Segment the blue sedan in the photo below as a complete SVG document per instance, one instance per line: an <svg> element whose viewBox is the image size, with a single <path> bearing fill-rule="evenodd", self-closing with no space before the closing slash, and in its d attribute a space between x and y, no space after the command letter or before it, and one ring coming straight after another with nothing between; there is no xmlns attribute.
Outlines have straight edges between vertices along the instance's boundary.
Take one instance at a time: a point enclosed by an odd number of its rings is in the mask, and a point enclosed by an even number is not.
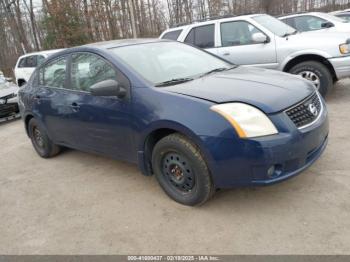
<svg viewBox="0 0 350 262"><path fill-rule="evenodd" d="M317 160L327 146L328 124L326 105L312 84L296 76L274 71L237 66L206 52L185 44L165 40L137 39L97 43L69 49L53 55L37 68L27 85L19 93L19 104L26 131L37 153L45 159L57 155L63 146L102 155L137 164L144 175L155 175L163 190L174 200L185 205L200 205L207 201L217 189L241 186L267 185L285 180L298 174Z"/></svg>

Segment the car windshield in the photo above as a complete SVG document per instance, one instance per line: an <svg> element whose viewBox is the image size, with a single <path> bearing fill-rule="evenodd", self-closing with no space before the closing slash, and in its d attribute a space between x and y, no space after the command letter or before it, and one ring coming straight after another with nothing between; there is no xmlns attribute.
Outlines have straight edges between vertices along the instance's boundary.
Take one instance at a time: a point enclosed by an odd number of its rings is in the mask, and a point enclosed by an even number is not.
<svg viewBox="0 0 350 262"><path fill-rule="evenodd" d="M296 33L296 30L288 25L273 17L268 15L261 15L253 17L254 20L267 29L276 35L282 37L290 35Z"/></svg>
<svg viewBox="0 0 350 262"><path fill-rule="evenodd" d="M188 81L195 77L201 76L207 73L225 70L232 68L233 65L203 51L185 44L174 42L156 42L154 43L150 43L120 47L110 49L116 56L131 67L144 78L155 85L160 85L162 83L172 84L177 82L183 82Z"/></svg>

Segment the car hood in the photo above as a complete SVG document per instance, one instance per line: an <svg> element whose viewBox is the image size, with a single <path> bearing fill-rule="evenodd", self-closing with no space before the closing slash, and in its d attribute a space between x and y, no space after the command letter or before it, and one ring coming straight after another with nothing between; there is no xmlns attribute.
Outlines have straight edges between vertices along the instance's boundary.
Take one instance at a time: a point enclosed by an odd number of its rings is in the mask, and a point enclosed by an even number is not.
<svg viewBox="0 0 350 262"><path fill-rule="evenodd" d="M17 94L19 89L15 84L9 83L3 83L5 84L0 84L0 98L5 97L14 93Z"/></svg>
<svg viewBox="0 0 350 262"><path fill-rule="evenodd" d="M252 68L240 66L234 69L202 77L186 83L165 87L164 89L171 92L198 98L210 101L216 103L237 102L241 102L253 105L268 114L282 111L299 102L316 91L313 84L297 76L292 75L276 71L264 69Z"/></svg>
<svg viewBox="0 0 350 262"><path fill-rule="evenodd" d="M344 30L338 30L338 26L336 29L335 27L324 29L312 31L300 32L293 36L304 38L308 37L312 39L313 38L317 38L317 42L321 39L325 39L334 40L339 44L339 40L343 41L340 43L342 43L349 38L348 32L350 32L350 24L343 24L346 26Z"/></svg>

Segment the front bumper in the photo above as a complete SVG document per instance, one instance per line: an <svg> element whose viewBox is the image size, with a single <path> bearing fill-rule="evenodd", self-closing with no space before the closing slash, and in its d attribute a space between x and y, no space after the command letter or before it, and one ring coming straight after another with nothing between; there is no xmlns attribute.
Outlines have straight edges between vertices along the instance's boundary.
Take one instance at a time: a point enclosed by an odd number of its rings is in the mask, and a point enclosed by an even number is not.
<svg viewBox="0 0 350 262"><path fill-rule="evenodd" d="M0 118L2 118L18 114L19 113L19 109L17 101L17 99L13 100L9 100L4 104L0 104Z"/></svg>
<svg viewBox="0 0 350 262"><path fill-rule="evenodd" d="M207 149L207 159L212 175L215 186L219 188L230 188L240 186L252 186L267 185L277 183L297 175L310 166L317 160L325 149L328 141L329 126L326 107L324 105L324 109L319 119L309 127L302 129L297 129L284 112L271 116L270 117L276 125L280 133L276 135L252 139L234 139L224 138L202 137L202 141ZM268 173L272 166L275 171Z"/></svg>
<svg viewBox="0 0 350 262"><path fill-rule="evenodd" d="M336 75L338 79L342 79L345 78L350 77L350 56L345 56L347 57L341 57L333 58L329 59L329 60L333 67L335 71Z"/></svg>

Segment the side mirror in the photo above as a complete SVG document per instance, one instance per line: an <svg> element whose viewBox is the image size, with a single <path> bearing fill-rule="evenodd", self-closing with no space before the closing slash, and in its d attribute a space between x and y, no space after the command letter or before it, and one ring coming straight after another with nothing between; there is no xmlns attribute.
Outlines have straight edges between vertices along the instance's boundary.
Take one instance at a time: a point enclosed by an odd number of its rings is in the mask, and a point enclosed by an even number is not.
<svg viewBox="0 0 350 262"><path fill-rule="evenodd" d="M124 98L127 94L127 90L116 81L114 80L107 80L97 83L90 87L91 94L94 96L116 96L119 98Z"/></svg>
<svg viewBox="0 0 350 262"><path fill-rule="evenodd" d="M334 27L334 24L330 22L323 22L321 25L322 28L329 28Z"/></svg>
<svg viewBox="0 0 350 262"><path fill-rule="evenodd" d="M256 43L267 43L268 41L268 37L264 34L260 32L256 33L255 32L252 36L252 40Z"/></svg>

